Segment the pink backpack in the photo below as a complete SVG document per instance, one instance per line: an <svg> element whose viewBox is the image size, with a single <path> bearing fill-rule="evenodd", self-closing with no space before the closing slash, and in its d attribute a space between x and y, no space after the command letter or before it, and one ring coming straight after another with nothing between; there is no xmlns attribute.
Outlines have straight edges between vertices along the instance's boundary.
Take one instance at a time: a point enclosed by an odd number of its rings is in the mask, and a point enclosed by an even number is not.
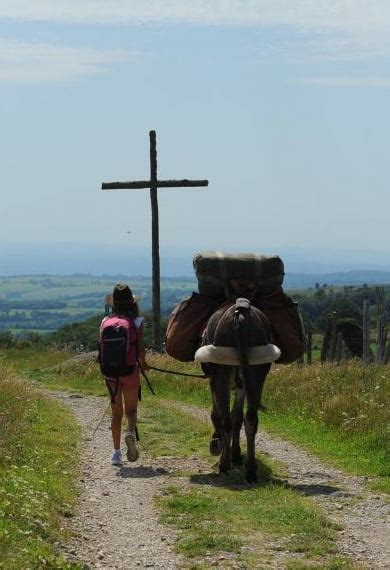
<svg viewBox="0 0 390 570"><path fill-rule="evenodd" d="M99 356L100 369L103 375L109 377L117 378L131 374L134 370L137 363L137 331L134 321L129 317L113 315L104 318L101 324L100 331Z"/></svg>

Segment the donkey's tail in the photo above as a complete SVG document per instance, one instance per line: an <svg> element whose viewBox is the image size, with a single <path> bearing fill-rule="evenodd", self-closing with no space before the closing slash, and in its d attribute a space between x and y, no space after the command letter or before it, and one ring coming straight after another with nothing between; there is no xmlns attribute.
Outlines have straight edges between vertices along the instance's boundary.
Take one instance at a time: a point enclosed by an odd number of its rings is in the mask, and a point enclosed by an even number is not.
<svg viewBox="0 0 390 570"><path fill-rule="evenodd" d="M245 298L238 298L236 301L233 317L233 328L240 361L241 375L245 385L249 379L250 373L248 351L249 321L250 301ZM239 389L243 386L238 385ZM240 382L239 378L236 382Z"/></svg>
<svg viewBox="0 0 390 570"><path fill-rule="evenodd" d="M246 388L250 385L251 377L251 372L249 360L248 349L249 333L250 321L249 317L251 304L249 300L245 298L238 298L236 301L235 310L233 316L233 327L240 361L241 377ZM244 387L240 383L240 379L237 379L237 386L240 388ZM259 408L264 411L266 408L260 404Z"/></svg>

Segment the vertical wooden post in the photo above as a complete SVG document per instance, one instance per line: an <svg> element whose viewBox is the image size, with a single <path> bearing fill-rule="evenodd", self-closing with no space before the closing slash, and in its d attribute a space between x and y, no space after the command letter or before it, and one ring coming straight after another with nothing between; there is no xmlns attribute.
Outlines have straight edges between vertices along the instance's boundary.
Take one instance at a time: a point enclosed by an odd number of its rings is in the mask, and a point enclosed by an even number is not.
<svg viewBox="0 0 390 570"><path fill-rule="evenodd" d="M312 364L312 338L313 334L311 328L309 328L307 332L306 345L307 360L307 364L310 365Z"/></svg>
<svg viewBox="0 0 390 570"><path fill-rule="evenodd" d="M336 348L335 359L337 363L340 363L345 357L345 345L344 341L343 334L340 330L337 334Z"/></svg>
<svg viewBox="0 0 390 570"><path fill-rule="evenodd" d="M386 358L386 351L388 343L387 344L388 336L388 332L387 328L384 327L383 334L383 340L381 356L381 364L385 364Z"/></svg>
<svg viewBox="0 0 390 570"><path fill-rule="evenodd" d="M330 323L330 316L328 313L325 334L322 340L321 350L320 359L321 363L323 363L327 361L329 350L329 342L325 344L325 340L327 337L327 333L329 329Z"/></svg>
<svg viewBox="0 0 390 570"><path fill-rule="evenodd" d="M152 129L149 134L150 138L150 159L151 177L150 192L152 215L152 294L153 316L152 328L153 334L153 343L156 350L161 349L161 327L160 304L160 267L159 244L159 229L158 206L157 190L158 186L157 171L157 159L156 136L156 132Z"/></svg>
<svg viewBox="0 0 390 570"><path fill-rule="evenodd" d="M333 311L331 314L331 333L329 351L329 360L334 361L336 356L337 336L337 312Z"/></svg>
<svg viewBox="0 0 390 570"><path fill-rule="evenodd" d="M385 351L384 360L384 364L388 364L390 361L390 344L387 343Z"/></svg>
<svg viewBox="0 0 390 570"><path fill-rule="evenodd" d="M376 351L375 360L377 364L384 364L385 358L387 338L387 334L385 314L384 295L384 287L377 287L376 290L377 312L377 330L376 347Z"/></svg>
<svg viewBox="0 0 390 570"><path fill-rule="evenodd" d="M362 359L364 363L368 363L370 360L370 303L368 299L363 300L363 354Z"/></svg>

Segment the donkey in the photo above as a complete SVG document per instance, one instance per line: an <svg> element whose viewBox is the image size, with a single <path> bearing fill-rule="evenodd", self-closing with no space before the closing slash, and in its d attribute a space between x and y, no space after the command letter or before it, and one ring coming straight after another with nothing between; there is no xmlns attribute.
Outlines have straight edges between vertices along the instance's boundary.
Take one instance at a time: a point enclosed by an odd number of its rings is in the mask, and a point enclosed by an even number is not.
<svg viewBox="0 0 390 570"><path fill-rule="evenodd" d="M204 334L202 346L196 351L195 360L202 363L204 370L209 377L212 399L212 408L211 417L215 431L210 442L210 452L214 455L220 455L219 472L228 472L233 465L241 464L243 460L240 445L240 431L244 420L247 443L246 479L250 484L257 481L257 469L255 457L255 437L258 426L258 411L261 407L261 398L264 383L272 362L280 357L280 350L273 344L269 321L261 311L250 304L247 298L239 298L234 302L223 305L210 317ZM230 412L231 391L235 392L234 405ZM245 400L247 405L244 419L244 406Z"/></svg>

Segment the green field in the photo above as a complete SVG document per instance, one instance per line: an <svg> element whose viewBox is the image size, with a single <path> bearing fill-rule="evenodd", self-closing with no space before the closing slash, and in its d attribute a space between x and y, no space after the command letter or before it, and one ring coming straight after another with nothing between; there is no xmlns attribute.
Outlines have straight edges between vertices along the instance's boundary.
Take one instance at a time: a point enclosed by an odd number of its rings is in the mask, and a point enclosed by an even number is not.
<svg viewBox="0 0 390 570"><path fill-rule="evenodd" d="M6 347L16 342L43 343L80 350L95 350L98 322L104 313L106 295L111 292L115 283L119 281L129 281L135 295L139 297L140 308L146 317L145 338L147 346L152 346L152 341L149 314L151 307L151 279L143 277L74 275L70 276L38 276L0 277L0 346ZM375 287L362 286L346 287L319 286L311 289L290 292L293 300L298 302L303 316L305 328L313 331L312 359L316 362L320 357L323 340L330 331L329 314L336 310L340 321L351 321L361 331L362 319L361 307L364 299L371 302L371 342L375 343L376 333L376 305L377 293ZM174 306L197 288L195 280L180 278L171 278L161 280L162 326L166 324L166 319ZM385 287L385 312L390 312L390 287ZM376 348L373 343L371 352L375 354Z"/></svg>
<svg viewBox="0 0 390 570"><path fill-rule="evenodd" d="M96 277L88 275L56 276L38 276L0 277L0 330L7 330L20 337L27 332L52 332L66 325L83 320L95 315L104 313L106 295L112 292L113 286L119 281L126 281L131 285L134 294L138 296L141 310L149 311L152 305L151 288L151 280L145 277L107 276ZM169 313L174 305L191 293L195 286L195 281L171 278L161 280L161 303L163 314Z"/></svg>

